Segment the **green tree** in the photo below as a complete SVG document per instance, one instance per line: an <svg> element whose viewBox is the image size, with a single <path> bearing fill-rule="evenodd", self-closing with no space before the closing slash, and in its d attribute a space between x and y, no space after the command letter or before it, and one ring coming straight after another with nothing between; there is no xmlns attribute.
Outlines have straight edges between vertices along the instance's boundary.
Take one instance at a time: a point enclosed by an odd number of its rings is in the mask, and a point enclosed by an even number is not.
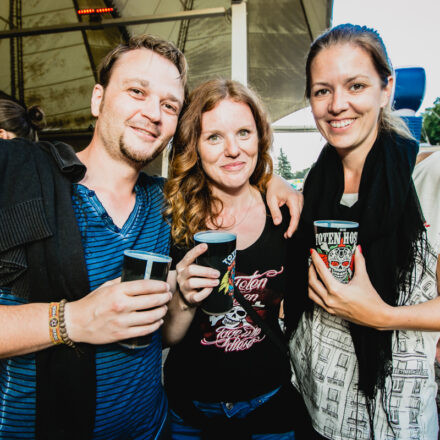
<svg viewBox="0 0 440 440"><path fill-rule="evenodd" d="M298 171L297 171L293 173L293 178L297 179L298 178L304 178L307 174L310 169L310 167L308 167L302 170Z"/></svg>
<svg viewBox="0 0 440 440"><path fill-rule="evenodd" d="M423 119L422 141L426 142L432 145L440 145L440 96L434 100L434 106L426 109L426 110L422 115Z"/></svg>
<svg viewBox="0 0 440 440"><path fill-rule="evenodd" d="M284 153L281 147L280 149L280 153L277 159L277 164L276 173L280 175L282 177L286 179L291 179L293 178L293 174L291 170L291 165L287 157Z"/></svg>

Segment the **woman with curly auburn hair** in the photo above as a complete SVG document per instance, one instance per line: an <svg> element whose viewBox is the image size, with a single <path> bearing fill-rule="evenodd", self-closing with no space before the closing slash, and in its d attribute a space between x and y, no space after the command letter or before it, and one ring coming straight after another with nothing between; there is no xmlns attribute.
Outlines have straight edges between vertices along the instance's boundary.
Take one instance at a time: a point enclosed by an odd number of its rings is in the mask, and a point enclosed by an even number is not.
<svg viewBox="0 0 440 440"><path fill-rule="evenodd" d="M293 420L287 409L303 406L301 398L290 383L290 368L287 355L259 327L235 299L231 310L223 315L207 315L198 306L218 284L219 271L194 264L195 259L208 249L205 243L193 248L193 234L206 229L234 232L237 237L235 288L243 294L256 312L279 338L283 337L278 320L280 305L286 291L286 262L287 242L283 236L286 223L276 226L271 222L265 198L266 185L272 174L272 162L269 154L272 138L270 123L258 97L246 87L235 81L216 79L204 83L193 91L183 112L174 140L170 163L170 178L165 187L165 194L170 203L168 213L172 217L173 260L179 262L174 273L178 292L170 302L163 330L165 342L172 345L165 366L165 384L171 408L172 439L230 438L287 440L295 438ZM298 418L304 426L304 414L298 414ZM289 220L288 211L283 209L285 221Z"/></svg>
<svg viewBox="0 0 440 440"><path fill-rule="evenodd" d="M227 98L248 105L256 124L258 139L258 155L254 171L249 179L251 185L255 186L260 192L265 192L267 183L272 175L273 168L272 161L269 151L272 144L272 130L267 116L258 97L250 90L239 83L234 81L219 79L215 79L204 83L191 94L188 105L181 118L173 142L173 147L170 154L169 179L165 187L165 194L170 206L166 212L172 219L172 238L175 244L188 246L192 241L193 233L207 228L209 222L217 228L228 226L228 222L232 224L233 218L218 218L224 204L209 184L210 177L206 174L200 162L197 146L200 137L202 114L211 110L221 101Z"/></svg>

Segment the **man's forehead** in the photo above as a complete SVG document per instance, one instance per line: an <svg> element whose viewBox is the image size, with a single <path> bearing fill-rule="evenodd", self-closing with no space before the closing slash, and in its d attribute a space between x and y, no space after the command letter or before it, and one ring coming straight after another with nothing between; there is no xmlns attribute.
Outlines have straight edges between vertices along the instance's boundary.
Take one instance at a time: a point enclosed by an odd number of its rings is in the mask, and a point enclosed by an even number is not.
<svg viewBox="0 0 440 440"><path fill-rule="evenodd" d="M180 81L180 74L177 68L172 61L161 55L149 49L143 48L139 48L128 51L122 54L115 63L113 69L121 72L122 73L127 72L128 76L132 70L134 70L148 74L151 71L160 71L161 75L167 74L172 78Z"/></svg>
<svg viewBox="0 0 440 440"><path fill-rule="evenodd" d="M175 93L184 93L183 83L178 70L174 63L163 56L151 50L144 48L130 50L121 55L115 63L109 83L111 82L113 76L117 77L117 81L122 84L134 78L140 83L142 82L146 85L157 86L158 84L170 86L175 88Z"/></svg>

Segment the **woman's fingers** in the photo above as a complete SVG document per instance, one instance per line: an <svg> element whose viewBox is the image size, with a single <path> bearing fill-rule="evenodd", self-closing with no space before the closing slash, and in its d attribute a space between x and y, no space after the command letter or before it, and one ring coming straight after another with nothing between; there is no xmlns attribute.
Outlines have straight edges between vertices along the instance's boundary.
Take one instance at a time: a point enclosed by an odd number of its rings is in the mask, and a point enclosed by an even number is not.
<svg viewBox="0 0 440 440"><path fill-rule="evenodd" d="M315 249L311 249L311 254L312 262L320 279L327 290L330 290L335 287L335 283L339 283L333 276L324 262Z"/></svg>
<svg viewBox="0 0 440 440"><path fill-rule="evenodd" d="M291 197L286 200L286 205L288 206L291 218L287 231L283 234L285 238L290 238L293 234L297 228L299 222L300 216L303 206L303 195L299 192L297 192L295 197Z"/></svg>
<svg viewBox="0 0 440 440"><path fill-rule="evenodd" d="M204 266L200 266L195 264L191 264L178 274L178 278L186 278L197 277L202 278L215 279L219 278L220 274L218 270L208 267Z"/></svg>
<svg viewBox="0 0 440 440"><path fill-rule="evenodd" d="M334 314L333 310L326 305L322 300L320 296L314 291L312 287L309 287L308 290L308 294L309 298L313 301L319 306L331 314Z"/></svg>
<svg viewBox="0 0 440 440"><path fill-rule="evenodd" d="M328 291L327 290L320 280L319 280L314 266L312 263L309 267L309 297L310 295L310 290L311 288L314 294L314 295L320 298L320 302L327 304L328 295Z"/></svg>
<svg viewBox="0 0 440 440"><path fill-rule="evenodd" d="M192 264L196 261L197 257L201 255L206 251L208 247L206 243L201 243L188 251L182 259L176 266L176 269L177 273L181 272L184 268Z"/></svg>
<svg viewBox="0 0 440 440"><path fill-rule="evenodd" d="M353 279L356 278L364 278L365 276L369 278L368 275L366 268L366 264L365 259L362 253L361 247L362 246L358 245L355 252L354 257L354 269L355 267Z"/></svg>
<svg viewBox="0 0 440 440"><path fill-rule="evenodd" d="M183 293L192 293L193 291L197 291L204 288L213 288L219 284L219 279L203 278L191 277L193 278L188 278L181 282L179 282L179 287Z"/></svg>
<svg viewBox="0 0 440 440"><path fill-rule="evenodd" d="M209 296L213 289L211 288L205 288L197 292L195 292L192 296L192 303L195 304L199 303Z"/></svg>

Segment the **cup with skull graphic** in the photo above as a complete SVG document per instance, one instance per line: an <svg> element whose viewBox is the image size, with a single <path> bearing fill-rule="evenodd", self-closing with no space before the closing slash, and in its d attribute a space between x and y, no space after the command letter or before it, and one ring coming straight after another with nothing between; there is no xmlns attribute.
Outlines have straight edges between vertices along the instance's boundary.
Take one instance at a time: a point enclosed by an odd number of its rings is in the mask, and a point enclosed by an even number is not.
<svg viewBox="0 0 440 440"><path fill-rule="evenodd" d="M210 315L224 314L230 311L233 306L234 280L235 274L236 238L236 234L228 232L210 230L212 231L202 231L195 234L194 239L195 244L205 243L209 246L206 252L197 258L196 263L203 266L213 267L220 272L220 284L212 290L209 296L202 301L201 308L204 312Z"/></svg>
<svg viewBox="0 0 440 440"><path fill-rule="evenodd" d="M314 222L316 250L334 277L339 281L344 284L349 282L353 275L353 256L356 248L357 242L359 224L357 222L333 220L318 220Z"/></svg>

